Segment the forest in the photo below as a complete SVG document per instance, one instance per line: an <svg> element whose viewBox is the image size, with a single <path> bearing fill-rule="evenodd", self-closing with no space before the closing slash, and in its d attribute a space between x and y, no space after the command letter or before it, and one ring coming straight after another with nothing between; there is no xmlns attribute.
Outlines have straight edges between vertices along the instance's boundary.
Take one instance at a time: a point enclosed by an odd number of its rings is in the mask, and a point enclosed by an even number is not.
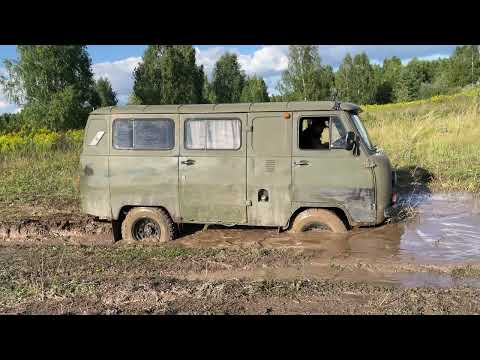
<svg viewBox="0 0 480 360"><path fill-rule="evenodd" d="M133 72L134 84L128 103L143 105L288 101L304 101L331 100L334 93L338 99L363 105L399 103L457 93L466 86L478 83L480 76L479 48L475 45L458 46L448 58L427 61L414 58L405 64L397 57L386 58L381 64L373 63L364 52L353 56L347 54L337 69L322 63L317 45L289 45L288 58L288 68L283 72L274 94L269 94L264 79L257 75L247 76L241 67L236 54L227 52L218 59L209 78L202 65L197 65L195 49L192 45L149 45L144 52L142 60ZM83 128L89 113L95 108L114 105L118 103L116 94L107 78L94 79L91 60L86 46L77 45L51 46L18 45L18 60L5 60L6 75L0 76L0 86L9 100L22 109L17 114L0 114L0 133L7 133L41 129L60 131Z"/></svg>

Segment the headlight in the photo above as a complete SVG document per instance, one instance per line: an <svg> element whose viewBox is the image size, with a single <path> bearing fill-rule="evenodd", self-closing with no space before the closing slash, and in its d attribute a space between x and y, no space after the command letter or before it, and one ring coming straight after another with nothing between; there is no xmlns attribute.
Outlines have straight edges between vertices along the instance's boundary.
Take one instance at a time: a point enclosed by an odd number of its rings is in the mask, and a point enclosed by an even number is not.
<svg viewBox="0 0 480 360"><path fill-rule="evenodd" d="M397 203L398 199L398 194L396 192L392 192L391 204L394 205Z"/></svg>

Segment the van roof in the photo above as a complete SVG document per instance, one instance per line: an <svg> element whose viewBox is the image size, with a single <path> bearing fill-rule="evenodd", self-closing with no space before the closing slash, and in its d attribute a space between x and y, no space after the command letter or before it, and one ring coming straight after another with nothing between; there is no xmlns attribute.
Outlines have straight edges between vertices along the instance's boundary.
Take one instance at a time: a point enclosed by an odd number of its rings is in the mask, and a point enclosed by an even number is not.
<svg viewBox="0 0 480 360"><path fill-rule="evenodd" d="M182 113L217 113L248 112L269 112L280 111L331 110L335 107L335 102L331 101L312 101L310 102L276 102L254 103L218 104L195 104L173 105L133 105L109 107L104 107L93 110L92 114L114 114L147 113L161 114ZM353 103L341 102L340 109L346 111L357 111L361 110L359 106Z"/></svg>

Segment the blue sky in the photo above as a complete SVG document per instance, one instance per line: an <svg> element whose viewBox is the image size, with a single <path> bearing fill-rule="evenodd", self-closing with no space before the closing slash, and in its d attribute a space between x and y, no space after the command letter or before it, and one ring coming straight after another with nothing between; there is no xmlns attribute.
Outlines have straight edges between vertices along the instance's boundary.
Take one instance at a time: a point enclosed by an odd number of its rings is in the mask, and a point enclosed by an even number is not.
<svg viewBox="0 0 480 360"><path fill-rule="evenodd" d="M282 73L288 65L287 45L194 45L197 52L197 64L203 64L208 75L210 75L214 64L221 55L228 51L236 53L242 67L248 75L256 74L261 76L265 79L270 93L276 93L275 87ZM121 104L125 104L133 86L132 72L141 60L146 45L89 45L88 50L92 60L93 73L96 78L103 76L109 78ZM346 53L355 54L365 51L373 63L381 63L385 57L398 56L405 63L414 57L425 59L431 59L450 56L456 45L320 45L319 49L323 62L337 68L341 62ZM0 45L0 74L4 73L3 59L16 59L16 47L12 45ZM14 104L9 103L0 89L0 113L17 111L18 107Z"/></svg>

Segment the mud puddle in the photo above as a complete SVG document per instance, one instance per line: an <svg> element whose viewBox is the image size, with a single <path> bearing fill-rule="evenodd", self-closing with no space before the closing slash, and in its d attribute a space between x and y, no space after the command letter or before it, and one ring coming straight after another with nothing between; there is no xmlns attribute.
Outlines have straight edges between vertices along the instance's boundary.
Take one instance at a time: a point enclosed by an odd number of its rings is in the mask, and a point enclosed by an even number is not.
<svg viewBox="0 0 480 360"><path fill-rule="evenodd" d="M410 196L408 200L415 208L416 215L411 220L399 225L402 229L402 234L400 240L400 255L411 257L418 261L436 261L440 262L475 261L480 259L480 196L467 193L435 193L437 194Z"/></svg>
<svg viewBox="0 0 480 360"><path fill-rule="evenodd" d="M282 248L298 249L304 251L314 251L321 258L347 259L349 258L395 260L409 261L417 263L453 263L478 262L480 258L480 197L467 193L437 193L433 194L405 195L402 200L403 206L414 215L405 221L383 225L378 227L355 229L346 234L313 233L295 234L268 229L238 227L234 228L217 227L211 226L207 231L201 231L202 227L185 226L179 239L173 242L175 246L210 248L263 248L267 249ZM67 214L54 214L46 218L34 217L13 222L0 222L0 240L11 242L29 240L36 242L60 241L74 243L92 243L109 244L113 243L110 223L97 221L90 216Z"/></svg>
<svg viewBox="0 0 480 360"><path fill-rule="evenodd" d="M257 229L239 229L211 228L206 231L198 231L179 239L177 243L188 247L239 248L251 247L266 248L290 248L316 250L321 257L334 258L348 258L395 259L423 263L456 263L475 262L480 260L480 197L469 193L438 193L430 194L409 195L401 199L404 207L413 214L409 219L398 223L392 223L372 228L362 228L353 230L346 234L308 233L294 235L287 232L279 233L273 230Z"/></svg>

